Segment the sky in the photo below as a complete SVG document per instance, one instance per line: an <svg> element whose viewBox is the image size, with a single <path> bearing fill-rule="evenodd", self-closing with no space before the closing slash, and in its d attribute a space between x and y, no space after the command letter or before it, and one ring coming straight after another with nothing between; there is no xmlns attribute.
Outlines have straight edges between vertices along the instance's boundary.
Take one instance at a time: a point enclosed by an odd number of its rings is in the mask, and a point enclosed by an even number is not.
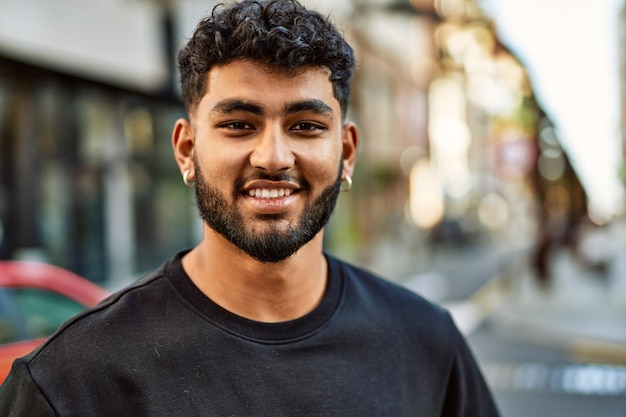
<svg viewBox="0 0 626 417"><path fill-rule="evenodd" d="M622 155L619 119L619 97L618 16L624 0L480 0L486 12L494 19L499 36L506 45L517 54L528 69L538 99L556 124L562 143L586 189L593 209L599 214L607 216L619 213L623 199L623 190L618 176Z"/></svg>

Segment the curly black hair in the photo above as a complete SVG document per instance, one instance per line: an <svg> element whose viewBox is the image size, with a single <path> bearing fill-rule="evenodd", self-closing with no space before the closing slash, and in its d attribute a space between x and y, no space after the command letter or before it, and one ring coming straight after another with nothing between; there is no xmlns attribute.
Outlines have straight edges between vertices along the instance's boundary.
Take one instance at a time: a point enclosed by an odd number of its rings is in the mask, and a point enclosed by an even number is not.
<svg viewBox="0 0 626 417"><path fill-rule="evenodd" d="M184 103L188 110L196 106L206 93L207 83L206 75L214 66L227 64L237 60L247 59L261 62L270 67L293 75L302 67L310 65L325 67L331 71L330 80L333 86L333 92L340 104L343 117L346 114L350 95L350 81L355 65L354 53L350 46L332 23L317 12L308 10L295 0L245 0L235 4L229 5L221 4L215 7L210 16L200 21L192 37L179 54L178 61Z"/></svg>

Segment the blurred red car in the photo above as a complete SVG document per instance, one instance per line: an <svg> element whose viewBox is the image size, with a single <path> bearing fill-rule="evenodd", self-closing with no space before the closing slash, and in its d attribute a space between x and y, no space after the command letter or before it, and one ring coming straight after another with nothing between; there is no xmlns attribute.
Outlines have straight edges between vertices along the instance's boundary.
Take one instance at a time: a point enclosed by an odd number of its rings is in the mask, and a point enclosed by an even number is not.
<svg viewBox="0 0 626 417"><path fill-rule="evenodd" d="M0 261L0 384L5 379L15 358L23 356L33 350L57 329L66 320L88 307L93 306L109 295L109 292L88 280L62 268L42 263L14 261Z"/></svg>

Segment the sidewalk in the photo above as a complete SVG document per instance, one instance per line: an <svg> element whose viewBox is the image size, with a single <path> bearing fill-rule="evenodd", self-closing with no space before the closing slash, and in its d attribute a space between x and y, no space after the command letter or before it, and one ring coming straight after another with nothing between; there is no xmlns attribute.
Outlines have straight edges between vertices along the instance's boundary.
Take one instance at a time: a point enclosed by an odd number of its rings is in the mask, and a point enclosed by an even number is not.
<svg viewBox="0 0 626 417"><path fill-rule="evenodd" d="M527 261L523 263L508 279L509 291L506 300L490 318L489 323L499 335L508 339L564 349L576 361L626 364L626 228L618 223L607 231L607 240L611 245L609 250L610 260L608 271L605 275L584 268L569 252L562 250L555 254L552 265L552 285L547 289L540 288Z"/></svg>
<svg viewBox="0 0 626 417"><path fill-rule="evenodd" d="M558 251L552 259L552 284L549 290L540 287L531 267L530 250L533 242L505 242L499 245L485 243L452 250L431 252L427 259L417 257L391 244L381 246L372 268L385 276L395 278L401 284L432 301L441 304L451 312L459 328L467 336L483 325L490 326L499 337L515 342L545 346L563 350L575 361L626 364L626 222L622 221L609 226L605 237L610 246L603 249L611 258L608 274L603 278L596 272L588 270L566 250Z"/></svg>

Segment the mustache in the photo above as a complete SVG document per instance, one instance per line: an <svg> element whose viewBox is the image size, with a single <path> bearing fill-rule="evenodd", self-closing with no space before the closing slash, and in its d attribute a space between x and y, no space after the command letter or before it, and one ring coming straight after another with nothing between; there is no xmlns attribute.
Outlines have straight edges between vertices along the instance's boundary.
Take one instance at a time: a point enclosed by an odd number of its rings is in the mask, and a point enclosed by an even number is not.
<svg viewBox="0 0 626 417"><path fill-rule="evenodd" d="M247 182L255 180L277 181L278 182L280 181L291 182L298 185L301 188L306 189L310 189L310 183L305 179L286 172L274 174L270 174L262 171L258 171L254 173L249 175L244 178L239 178L235 183L235 189L242 189Z"/></svg>

